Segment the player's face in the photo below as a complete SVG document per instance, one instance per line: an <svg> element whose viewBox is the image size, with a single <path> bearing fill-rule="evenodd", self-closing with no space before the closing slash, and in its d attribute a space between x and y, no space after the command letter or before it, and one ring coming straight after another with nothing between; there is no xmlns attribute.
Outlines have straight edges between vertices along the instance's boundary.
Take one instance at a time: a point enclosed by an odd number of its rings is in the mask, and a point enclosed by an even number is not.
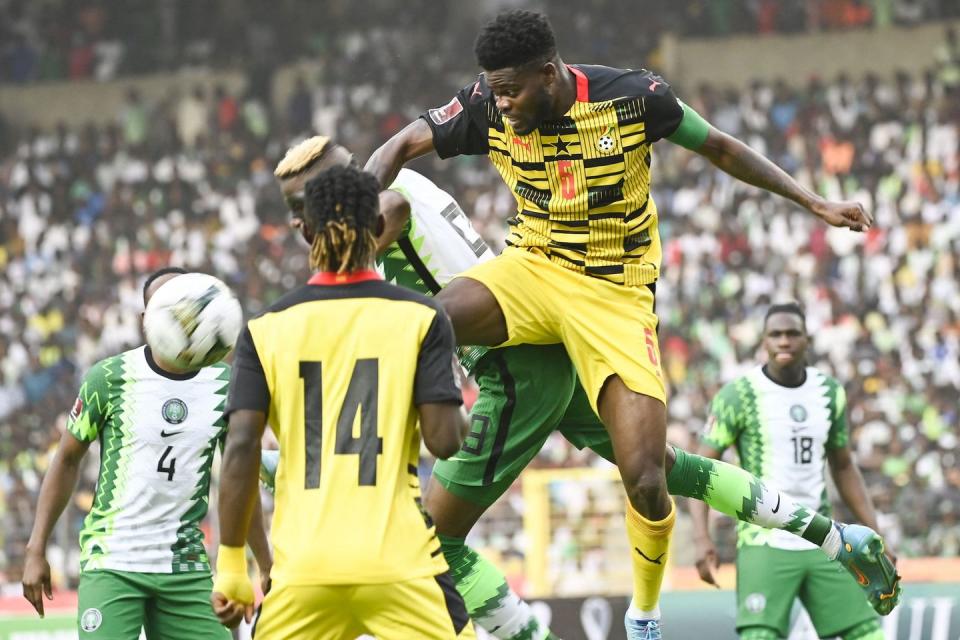
<svg viewBox="0 0 960 640"><path fill-rule="evenodd" d="M543 121L549 119L552 113L553 99L552 89L555 85L556 68L551 61L541 66L516 68L513 67L485 72L487 81L494 95L497 107L518 135L527 135L539 127Z"/></svg>
<svg viewBox="0 0 960 640"><path fill-rule="evenodd" d="M769 364L779 369L795 366L804 366L808 340L802 319L795 313L782 312L772 314L767 320L764 332L764 346L767 352Z"/></svg>
<svg viewBox="0 0 960 640"><path fill-rule="evenodd" d="M281 190L291 216L288 225L300 233L309 246L313 240L312 234L305 225L304 214L305 184L326 169L336 166L357 165L355 158L344 146L334 145L331 149L327 150L320 161L304 173L280 181Z"/></svg>

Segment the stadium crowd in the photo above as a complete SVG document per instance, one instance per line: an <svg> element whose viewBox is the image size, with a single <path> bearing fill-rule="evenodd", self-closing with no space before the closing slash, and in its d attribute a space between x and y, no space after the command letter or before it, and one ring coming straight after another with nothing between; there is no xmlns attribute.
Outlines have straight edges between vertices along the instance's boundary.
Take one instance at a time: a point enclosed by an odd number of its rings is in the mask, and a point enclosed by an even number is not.
<svg viewBox="0 0 960 640"><path fill-rule="evenodd" d="M172 0L138 5L134 12L121 0L46 1L0 0L0 83L20 84L46 80L111 79L119 76L192 68L256 67L267 74L279 59L288 61L327 53L340 33L356 29L379 32L387 15L391 24L403 26L406 33L450 34L454 4L408 0L398 12L389 0L372 0L362 3L339 0L305 5L297 2L239 2L235 0ZM641 55L647 53L664 30L684 36L711 37L742 33L767 34L911 25L960 15L960 7L952 0L802 0L790 2L767 0L645 0L643 21L630 20L635 9L628 3L594 0L571 7L553 0L539 3L554 15L559 35L564 36L589 25L591 40L601 47L625 22L631 25L629 37ZM472 5L469 11L489 13L511 1L487 0Z"/></svg>
<svg viewBox="0 0 960 640"><path fill-rule="evenodd" d="M960 48L948 42L940 66L924 75L897 74L895 78L813 78L803 87L755 82L747 91L724 86L676 87L679 94L719 128L740 137L825 195L860 200L876 215L877 226L862 236L826 228L786 202L752 190L707 167L701 159L667 143L657 145L653 183L666 255L658 296L664 364L671 389L670 439L693 448L709 400L722 384L756 362L762 316L770 301L794 297L806 307L816 362L846 383L852 440L887 533L902 556L960 554L960 463L958 449L960 370ZM234 95L221 86L201 86L150 104L133 91L111 125L24 131L0 161L0 580L17 581L42 474L60 436L82 372L98 359L138 343L142 276L167 263L217 274L237 290L249 315L306 279L306 252L286 226L286 214L271 172L289 143L312 130L330 132L364 159L377 144L422 109L442 103L471 76L469 58L451 54L462 34L448 33L432 56L401 45L424 40L403 37L403 20L394 29L337 39L325 59L347 62L326 65L318 78L302 78L283 109L272 111L256 90ZM483 236L499 249L514 201L483 157L420 161L417 167L455 194ZM513 493L476 529L477 544L511 556L523 552L519 494ZM76 558L68 558L96 478L96 460L90 459L76 500L51 548L51 563L76 571ZM552 438L535 465L563 467L596 464L596 458ZM432 72L398 79L384 60L401 66L422 59ZM558 509L587 500L572 489L556 499Z"/></svg>

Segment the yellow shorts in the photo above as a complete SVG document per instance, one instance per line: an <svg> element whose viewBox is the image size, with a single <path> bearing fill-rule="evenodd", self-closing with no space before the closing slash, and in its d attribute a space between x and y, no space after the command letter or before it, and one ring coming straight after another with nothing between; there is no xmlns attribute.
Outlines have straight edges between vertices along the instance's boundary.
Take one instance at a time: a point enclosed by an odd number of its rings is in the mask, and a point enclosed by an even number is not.
<svg viewBox="0 0 960 640"><path fill-rule="evenodd" d="M508 340L501 345L564 343L595 412L602 386L611 375L618 375L627 387L636 392L653 397L665 403L666 393L661 370L653 290L648 286L629 287L576 273L556 264L537 251L508 247L500 256L469 269L460 276L476 280L488 287L499 303L506 321Z"/></svg>
<svg viewBox="0 0 960 640"><path fill-rule="evenodd" d="M427 640L449 640L476 639L475 633L464 603L447 572L438 576L386 584L358 585L273 585L263 602L253 633L254 640L353 640L364 633L386 640L422 639Z"/></svg>

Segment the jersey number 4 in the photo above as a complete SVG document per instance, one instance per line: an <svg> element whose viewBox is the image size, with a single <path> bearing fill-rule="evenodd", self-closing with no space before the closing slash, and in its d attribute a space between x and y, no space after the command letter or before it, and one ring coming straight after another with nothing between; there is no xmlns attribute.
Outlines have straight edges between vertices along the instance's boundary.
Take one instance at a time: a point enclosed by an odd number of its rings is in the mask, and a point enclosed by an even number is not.
<svg viewBox="0 0 960 640"><path fill-rule="evenodd" d="M167 481L172 481L175 473L175 468L176 458L169 457L173 449L173 446L167 446L158 461L157 470L158 473L167 473Z"/></svg>
<svg viewBox="0 0 960 640"><path fill-rule="evenodd" d="M377 457L383 451L383 441L378 432L378 383L379 363L374 357L356 361L336 425L336 438L334 450L336 454L353 454L359 456L358 482L360 486L375 486L377 478ZM323 408L322 363L318 361L300 361L300 374L304 387L305 465L305 489L319 488L320 480L323 428ZM353 436L353 427L358 410L360 414L360 437Z"/></svg>

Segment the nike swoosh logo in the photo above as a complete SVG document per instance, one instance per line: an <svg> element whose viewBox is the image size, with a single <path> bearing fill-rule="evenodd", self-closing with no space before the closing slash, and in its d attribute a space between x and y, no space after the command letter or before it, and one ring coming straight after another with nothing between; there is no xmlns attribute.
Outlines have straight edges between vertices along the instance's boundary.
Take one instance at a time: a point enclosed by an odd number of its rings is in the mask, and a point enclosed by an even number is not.
<svg viewBox="0 0 960 640"><path fill-rule="evenodd" d="M182 430L178 431L167 432L163 430L162 430L160 434L162 438L164 438L179 434L183 432Z"/></svg>
<svg viewBox="0 0 960 640"><path fill-rule="evenodd" d="M777 502L776 506L772 509L772 513L776 514L780 508L781 498L780 494L778 492L777 498Z"/></svg>
<svg viewBox="0 0 960 640"><path fill-rule="evenodd" d="M662 553L654 559L652 559L645 554L638 548L635 547L635 551L643 558L649 562L654 564L661 565L662 563L661 559L665 556L665 553Z"/></svg>

